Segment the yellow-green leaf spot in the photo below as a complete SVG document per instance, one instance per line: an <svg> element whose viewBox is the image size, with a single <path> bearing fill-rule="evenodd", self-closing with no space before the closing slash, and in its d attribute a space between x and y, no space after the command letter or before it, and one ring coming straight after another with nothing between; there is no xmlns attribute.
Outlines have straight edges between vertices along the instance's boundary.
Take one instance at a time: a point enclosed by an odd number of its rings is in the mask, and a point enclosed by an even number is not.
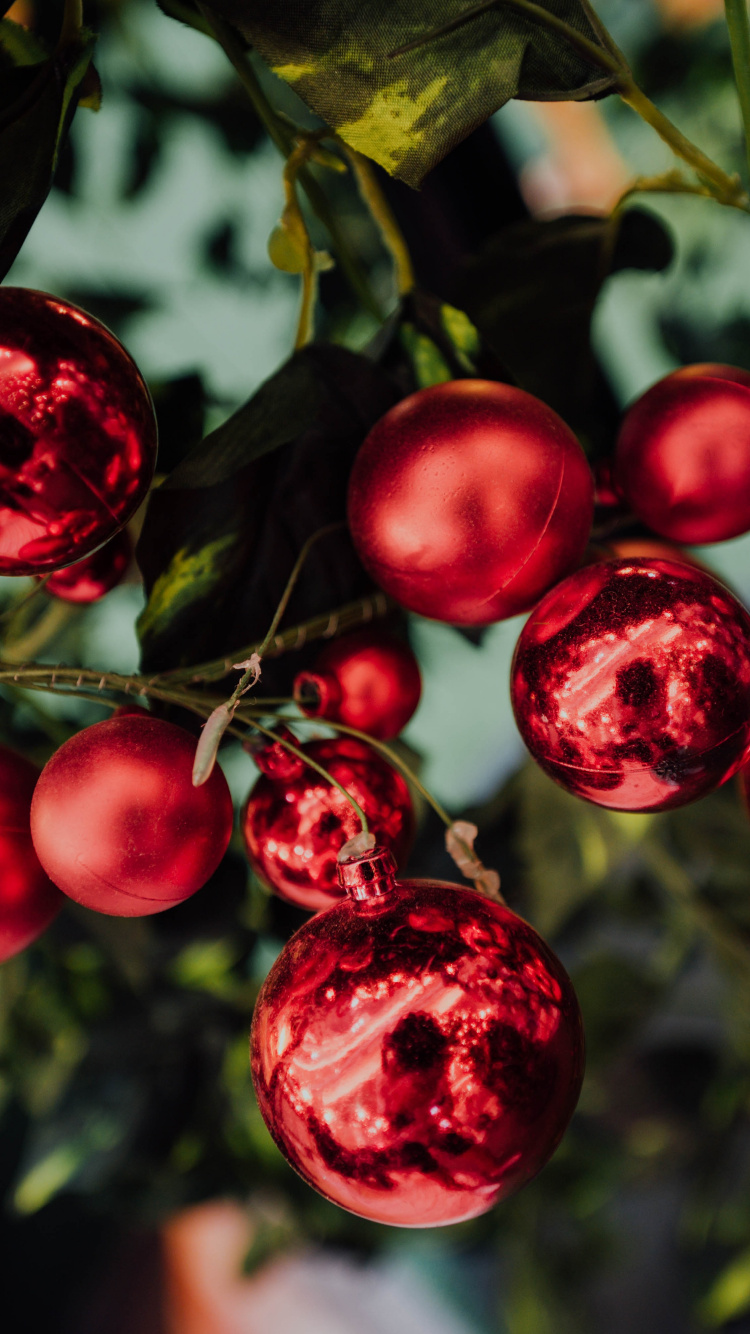
<svg viewBox="0 0 750 1334"><path fill-rule="evenodd" d="M481 343L479 332L464 311L446 304L442 304L440 314L442 326L454 349L458 361L469 374L474 373L476 368L476 360L480 353Z"/></svg>
<svg viewBox="0 0 750 1334"><path fill-rule="evenodd" d="M138 633L142 640L163 621L173 619L179 611L210 591L220 574L221 556L235 543L234 535L230 534L208 544L196 552L191 552L186 548L181 548L174 556L166 569L155 582L147 605L139 617L137 625Z"/></svg>
<svg viewBox="0 0 750 1334"><path fill-rule="evenodd" d="M447 382L453 378L449 367L436 345L428 336L420 332L410 323L404 323L400 330L400 338L403 346L412 363L415 377L419 388L425 388L435 384Z"/></svg>

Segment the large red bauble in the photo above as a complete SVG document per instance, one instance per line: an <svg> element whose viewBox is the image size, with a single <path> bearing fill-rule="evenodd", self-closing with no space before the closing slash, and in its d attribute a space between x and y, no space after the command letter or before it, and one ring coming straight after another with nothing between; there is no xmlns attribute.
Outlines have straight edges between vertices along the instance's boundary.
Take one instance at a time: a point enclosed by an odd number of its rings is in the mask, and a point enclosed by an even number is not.
<svg viewBox="0 0 750 1334"><path fill-rule="evenodd" d="M230 839L233 815L231 797L223 774L217 766L208 781L198 788L191 785L196 739L177 726L142 713L125 714L86 728L67 741L50 759L37 784L31 808L31 831L36 851L50 878L71 898L102 913L119 916L139 916L159 912L189 897L204 884L221 860Z"/></svg>
<svg viewBox="0 0 750 1334"><path fill-rule="evenodd" d="M707 572L674 562L640 559L603 562L582 568L550 592L532 613L519 639L512 666L511 691L516 721L529 750L542 768L568 790L602 806L629 811L654 811L680 806L711 792L739 768L750 741L750 617L730 592Z"/></svg>
<svg viewBox="0 0 750 1334"><path fill-rule="evenodd" d="M593 479L580 445L565 423L548 406L518 388L494 382L463 380L437 385L417 392L387 413L372 429L356 457L349 485L348 516L353 542L365 567L388 594L412 611L436 620L469 625L489 624L528 609L548 587L577 565L587 544L593 511Z"/></svg>
<svg viewBox="0 0 750 1334"><path fill-rule="evenodd" d="M342 846L359 832L360 826L355 810L339 790L287 751L277 742L254 755L263 772L252 791L242 815L242 825L249 862L280 896L311 912L330 906L344 895L337 878L337 856ZM299 748L329 772L361 805L375 838L392 852L398 865L408 857L414 835L414 816L408 788L402 776L373 749L353 737L309 742Z"/></svg>
<svg viewBox="0 0 750 1334"><path fill-rule="evenodd" d="M365 629L343 637L327 645L317 659L313 671L299 673L294 682L294 697L305 715L338 721L385 742L397 736L415 712L421 693L421 675L414 653L406 642L380 629Z"/></svg>
<svg viewBox="0 0 750 1334"><path fill-rule="evenodd" d="M432 1228L480 1215L536 1175L556 1148L575 1108L583 1075L583 1035L577 999L564 969L536 932L508 909L454 884L428 880L395 882L388 852L377 848L364 858L347 860L341 869L350 897L309 921L291 938L267 978L256 1004L251 1037L252 1071L261 1112L279 1148L308 1183L337 1204L364 1217L395 1225Z"/></svg>
<svg viewBox="0 0 750 1334"><path fill-rule="evenodd" d="M43 870L32 845L29 820L30 806L39 771L29 760L4 746L0 746L0 963L5 961L25 948L41 935L60 910L64 900Z"/></svg>
<svg viewBox="0 0 750 1334"><path fill-rule="evenodd" d="M45 581L45 591L61 600L81 604L88 604L99 600L115 587L121 581L131 563L133 548L127 530L123 530L102 547L84 559L51 574Z"/></svg>
<svg viewBox="0 0 750 1334"><path fill-rule="evenodd" d="M156 456L156 424L149 392L132 359L114 336L94 318L52 296L27 289L1 287L0 292L0 575L43 574L78 560L94 551L122 528L145 497L153 475Z"/></svg>
<svg viewBox="0 0 750 1334"><path fill-rule="evenodd" d="M676 542L700 544L729 539L750 530L750 373L737 368L712 364L699 364L680 369L662 379L633 404L625 416L617 446L616 483L635 513L655 532Z"/></svg>

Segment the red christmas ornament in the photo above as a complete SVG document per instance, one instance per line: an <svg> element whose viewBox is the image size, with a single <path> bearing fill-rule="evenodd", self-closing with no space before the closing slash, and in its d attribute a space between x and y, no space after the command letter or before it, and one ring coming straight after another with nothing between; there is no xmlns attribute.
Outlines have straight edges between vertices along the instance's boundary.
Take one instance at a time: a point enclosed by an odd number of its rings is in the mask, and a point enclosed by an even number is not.
<svg viewBox="0 0 750 1334"><path fill-rule="evenodd" d="M156 455L156 423L148 390L131 357L108 330L85 312L44 293L4 286L0 290L0 574L21 575L46 573L88 556L123 527L145 497L153 475Z"/></svg>
<svg viewBox="0 0 750 1334"><path fill-rule="evenodd" d="M519 639L511 671L511 692L516 721L530 752L545 771L568 790L602 806L629 811L654 811L684 805L715 789L739 768L750 740L750 617L730 592L707 572L674 562L641 559L610 561L584 567L551 591L532 613Z"/></svg>
<svg viewBox="0 0 750 1334"><path fill-rule="evenodd" d="M711 364L698 364L681 369L663 378L634 403L625 416L617 446L616 469L617 484L635 513L655 532L674 541L688 544L709 543L734 537L750 529L750 373L737 368Z"/></svg>
<svg viewBox="0 0 750 1334"><path fill-rule="evenodd" d="M204 884L222 859L232 831L232 802L224 776L217 766L206 784L195 789L191 782L196 740L182 728L142 713L130 713L87 727L64 744L51 758L37 784L31 808L31 833L39 859L54 883L73 899L100 912L117 916L140 916L162 911L189 897Z"/></svg>
<svg viewBox="0 0 750 1334"><path fill-rule="evenodd" d="M128 532L124 530L88 557L50 575L45 584L45 591L62 600L74 603L85 604L96 602L119 584L130 564L132 556L132 545Z"/></svg>
<svg viewBox="0 0 750 1334"><path fill-rule="evenodd" d="M381 630L366 629L343 637L326 646L316 661L314 671L298 673L294 683L294 699L306 715L337 721L385 741L397 736L415 712L421 693L421 676L416 658L406 642Z"/></svg>
<svg viewBox="0 0 750 1334"><path fill-rule="evenodd" d="M43 933L61 908L64 898L50 881L40 864L32 845L29 820L30 804L40 771L24 757L0 745L0 963L23 950Z"/></svg>
<svg viewBox="0 0 750 1334"><path fill-rule="evenodd" d="M267 978L256 1004L251 1037L252 1072L261 1112L280 1150L309 1184L346 1210L387 1224L416 1227L439 1226L478 1216L530 1180L554 1153L576 1105L583 1073L583 1035L577 999L564 969L536 932L508 909L457 885L435 881L394 881L394 861L383 848L343 863L340 878L350 897L307 922L290 940Z"/></svg>
<svg viewBox="0 0 750 1334"><path fill-rule="evenodd" d="M385 591L410 610L435 620L481 626L528 609L546 589L579 563L588 539L593 510L593 480L580 445L563 421L545 404L520 389L494 382L464 380L441 384L420 391L398 404L374 426L356 457L349 485L348 514L353 542L364 565Z"/></svg>
<svg viewBox="0 0 750 1334"><path fill-rule="evenodd" d="M263 773L251 793L241 818L248 858L254 868L280 896L311 912L328 907L344 895L337 878L337 855L345 843L359 832L358 816L341 792L276 742L253 754ZM298 747L334 777L362 807L377 841L391 850L398 865L405 861L414 838L414 817L408 788L402 776L370 747L354 738L343 737L306 743Z"/></svg>

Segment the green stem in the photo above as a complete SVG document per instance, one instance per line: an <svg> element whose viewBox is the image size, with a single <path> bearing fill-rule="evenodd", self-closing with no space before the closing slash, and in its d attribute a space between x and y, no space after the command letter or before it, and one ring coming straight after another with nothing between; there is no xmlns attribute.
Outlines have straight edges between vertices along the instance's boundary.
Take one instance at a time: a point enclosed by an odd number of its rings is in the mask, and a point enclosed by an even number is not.
<svg viewBox="0 0 750 1334"><path fill-rule="evenodd" d="M362 832L368 835L369 829L367 818L361 806L346 788L340 783L322 766L315 761L305 752L270 729L264 727L254 719L247 719L249 725L256 730L294 755L306 765L314 770L330 784L338 789L354 809L360 821Z"/></svg>
<svg viewBox="0 0 750 1334"><path fill-rule="evenodd" d="M644 120L650 125L675 154L688 164L711 188L711 193L722 203L750 211L750 201L737 175L730 176L686 137L650 100L635 83L630 73L622 75L618 83L618 90L623 100Z"/></svg>
<svg viewBox="0 0 750 1334"><path fill-rule="evenodd" d="M74 45L78 41L83 25L83 5L82 0L65 0L62 23L57 46L59 52L70 46Z"/></svg>
<svg viewBox="0 0 750 1334"><path fill-rule="evenodd" d="M725 0L725 10L730 39L734 72L743 124L748 165L750 170L750 20L748 13L747 0Z"/></svg>
<svg viewBox="0 0 750 1334"><path fill-rule="evenodd" d="M222 47L235 69L261 121L281 154L288 159L294 148L295 131L279 117L269 102L233 28L215 15L208 5L200 3L199 7L215 38ZM339 224L324 192L308 167L300 169L298 178L314 212L331 237L332 245L342 269L355 295L374 318L383 323L385 317L364 273Z"/></svg>
<svg viewBox="0 0 750 1334"><path fill-rule="evenodd" d="M642 854L659 883L681 906L712 942L717 950L745 972L750 971L750 945L742 939L735 925L726 921L722 913L701 898L688 874L663 845L654 839L647 839L642 845Z"/></svg>
<svg viewBox="0 0 750 1334"><path fill-rule="evenodd" d="M340 137L336 135L336 141L342 149L354 172L361 195L380 231L383 242L392 257L395 271L397 289L399 296L405 296L415 288L415 278L411 257L402 232L382 190L369 160L348 146Z"/></svg>

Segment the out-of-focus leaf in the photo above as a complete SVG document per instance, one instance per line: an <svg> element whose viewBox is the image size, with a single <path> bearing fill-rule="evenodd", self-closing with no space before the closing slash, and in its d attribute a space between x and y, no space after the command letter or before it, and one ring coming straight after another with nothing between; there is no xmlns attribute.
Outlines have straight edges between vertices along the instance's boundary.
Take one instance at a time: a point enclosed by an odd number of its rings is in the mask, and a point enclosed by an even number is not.
<svg viewBox="0 0 750 1334"><path fill-rule="evenodd" d="M464 311L445 303L432 294L417 289L404 298L399 309L373 342L371 352L398 382L404 394L435 384L466 377L488 379L512 383L513 376L480 333Z"/></svg>
<svg viewBox="0 0 750 1334"><path fill-rule="evenodd" d="M512 97L534 100L589 99L613 91L613 78L577 53L568 41L505 5L495 5L444 36L390 59L391 52L455 20L468 8L464 0L304 0L282 5L275 0L213 0L212 8L235 25L294 91L350 144L414 187L460 141ZM596 43L599 39L578 0L540 0L543 6Z"/></svg>
<svg viewBox="0 0 750 1334"><path fill-rule="evenodd" d="M72 119L80 93L92 106L95 100L93 83L85 82L95 41L93 34L85 30L75 42L67 43L48 57L24 28L5 17L0 22L0 222L0 279L7 273L50 189L60 146Z"/></svg>
<svg viewBox="0 0 750 1334"><path fill-rule="evenodd" d="M631 208L615 221L608 217L570 215L550 220L533 219L504 228L467 267L459 292L460 303L524 388L544 400L583 436L594 436L601 413L601 393L590 343L591 318L600 289L609 274L627 268L660 271L668 267L673 255L672 242L660 220L642 209Z"/></svg>
<svg viewBox="0 0 750 1334"><path fill-rule="evenodd" d="M187 454L165 483L152 493L137 553L150 599L139 622L143 667L152 671L219 656L264 636L300 548L322 526L344 519L348 473L357 450L368 430L399 396L389 376L365 358L336 347L311 346L300 351L230 419ZM312 551L289 604L288 619L292 624L351 601L371 587L343 529L324 538Z"/></svg>
<svg viewBox="0 0 750 1334"><path fill-rule="evenodd" d="M614 813L575 798L551 781L534 762L529 762L517 777L518 825L517 845L525 866L525 879L530 901L530 916L543 935L551 935L602 886L625 851L637 841L652 817L631 816L624 821Z"/></svg>
<svg viewBox="0 0 750 1334"><path fill-rule="evenodd" d="M750 1247L735 1257L720 1274L700 1304L699 1313L702 1323L710 1328L716 1328L746 1313L750 1308Z"/></svg>

